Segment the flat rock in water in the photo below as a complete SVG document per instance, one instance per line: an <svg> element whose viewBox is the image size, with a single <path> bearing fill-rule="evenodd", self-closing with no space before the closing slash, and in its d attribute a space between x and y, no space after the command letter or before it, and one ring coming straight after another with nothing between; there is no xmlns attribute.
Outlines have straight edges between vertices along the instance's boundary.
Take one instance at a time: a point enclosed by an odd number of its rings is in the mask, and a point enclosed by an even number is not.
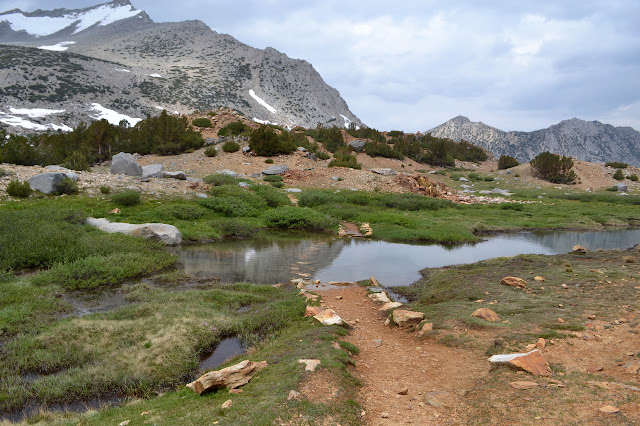
<svg viewBox="0 0 640 426"><path fill-rule="evenodd" d="M371 169L371 172L385 176L388 176L397 175L397 173L395 170L388 168L374 168L376 169Z"/></svg>
<svg viewBox="0 0 640 426"><path fill-rule="evenodd" d="M167 245L176 245L182 242L181 232L175 226L166 224L156 223L134 224L110 222L106 219L100 218L87 218L86 223L108 233L120 233L128 235L136 236L159 241Z"/></svg>
<svg viewBox="0 0 640 426"><path fill-rule="evenodd" d="M500 355L495 355L488 359L490 363L507 363L522 369L536 376L548 376L552 374L552 372L546 360L540 351L537 349L527 353L523 353Z"/></svg>
<svg viewBox="0 0 640 426"><path fill-rule="evenodd" d="M27 180L32 189L39 191L45 194L51 194L56 192L58 187L63 180L68 177L66 173L46 173L34 176Z"/></svg>
<svg viewBox="0 0 640 426"><path fill-rule="evenodd" d="M526 288L527 284L527 281L521 278L517 277L507 276L509 277L504 277L500 282L500 284L520 288Z"/></svg>
<svg viewBox="0 0 640 426"><path fill-rule="evenodd" d="M138 163L133 155L128 153L122 153L122 152L112 157L112 161L110 171L111 174L116 174L132 176L137 176L141 177L143 173L143 169Z"/></svg>
<svg viewBox="0 0 640 426"><path fill-rule="evenodd" d="M212 390L223 388L232 389L242 386L249 382L253 376L268 366L267 361L255 362L246 360L237 364L220 370L208 372L193 382L186 385L189 388L200 395L205 392Z"/></svg>
<svg viewBox="0 0 640 426"><path fill-rule="evenodd" d="M277 175L286 173L289 169L290 168L286 165L274 165L262 171L263 174L268 175Z"/></svg>
<svg viewBox="0 0 640 426"><path fill-rule="evenodd" d="M498 314L494 311L488 308L480 308L478 309L472 313L472 316L483 320L489 322L498 322L501 320Z"/></svg>

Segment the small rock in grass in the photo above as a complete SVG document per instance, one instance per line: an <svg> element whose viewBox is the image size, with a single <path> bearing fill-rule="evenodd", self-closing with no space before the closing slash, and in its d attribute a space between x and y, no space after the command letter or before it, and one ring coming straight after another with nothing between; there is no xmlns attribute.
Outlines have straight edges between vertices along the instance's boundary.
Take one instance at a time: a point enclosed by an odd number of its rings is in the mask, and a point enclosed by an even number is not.
<svg viewBox="0 0 640 426"><path fill-rule="evenodd" d="M544 282L545 280L545 278L541 276L536 276L535 275L534 280L540 282Z"/></svg>
<svg viewBox="0 0 640 426"><path fill-rule="evenodd" d="M619 408L611 405L605 405L599 409L602 412L611 414L619 412L620 410Z"/></svg>
<svg viewBox="0 0 640 426"><path fill-rule="evenodd" d="M314 372L317 366L320 365L321 361L316 359L300 359L299 358L298 363L303 364L305 364L305 371L310 372Z"/></svg>
<svg viewBox="0 0 640 426"><path fill-rule="evenodd" d="M562 285L561 283L561 288L566 289L570 288L569 287L568 285L563 283Z"/></svg>
<svg viewBox="0 0 640 426"><path fill-rule="evenodd" d="M228 399L219 407L222 408L224 410L226 410L232 407L234 402L229 399Z"/></svg>
<svg viewBox="0 0 640 426"><path fill-rule="evenodd" d="M483 320L489 322L498 322L501 320L498 314L494 311L488 308L480 308L473 312L472 316Z"/></svg>
<svg viewBox="0 0 640 426"><path fill-rule="evenodd" d="M130 422L130 420L125 420L127 421L123 421L117 426L127 426Z"/></svg>
<svg viewBox="0 0 640 426"><path fill-rule="evenodd" d="M291 390L289 393L288 398L287 398L289 401L294 399L298 399L300 397L300 393L295 390Z"/></svg>
<svg viewBox="0 0 640 426"><path fill-rule="evenodd" d="M408 395L408 391L409 391L408 387L405 387L403 388L397 392L400 395Z"/></svg>
<svg viewBox="0 0 640 426"><path fill-rule="evenodd" d="M510 382L509 384L512 388L520 390L526 390L538 387L538 383L534 382L524 381L519 381L515 382Z"/></svg>
<svg viewBox="0 0 640 426"><path fill-rule="evenodd" d="M519 288L526 288L527 284L527 281L521 278L517 277L507 276L509 277L504 277L500 282L500 284Z"/></svg>
<svg viewBox="0 0 640 426"><path fill-rule="evenodd" d="M229 392L231 394L239 394L243 393L243 390L241 389L229 389L228 393Z"/></svg>
<svg viewBox="0 0 640 426"><path fill-rule="evenodd" d="M545 348L546 344L546 340L543 338L539 338L537 342L536 343L536 348L541 350Z"/></svg>
<svg viewBox="0 0 640 426"><path fill-rule="evenodd" d="M597 366L591 366L587 368L587 372L590 374L604 370L604 367L600 365L595 365Z"/></svg>

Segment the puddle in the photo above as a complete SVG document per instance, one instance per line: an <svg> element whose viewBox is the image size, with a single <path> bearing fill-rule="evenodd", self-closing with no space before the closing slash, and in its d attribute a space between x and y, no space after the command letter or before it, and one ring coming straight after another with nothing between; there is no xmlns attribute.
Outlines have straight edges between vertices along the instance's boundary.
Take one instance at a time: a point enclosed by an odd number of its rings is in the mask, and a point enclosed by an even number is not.
<svg viewBox="0 0 640 426"><path fill-rule="evenodd" d="M7 413L0 413L0 421L7 421L16 423L21 422L44 411L58 413L70 412L75 413L80 413L85 411L102 409L107 407L120 406L125 402L126 398L113 396L108 398L95 398L84 401L79 401L62 404L39 404L35 402L28 404L18 411Z"/></svg>
<svg viewBox="0 0 640 426"><path fill-rule="evenodd" d="M222 339L214 351L209 355L205 355L205 357L200 364L200 371L203 372L215 369L226 361L235 356L244 353L245 349L240 339L236 337Z"/></svg>

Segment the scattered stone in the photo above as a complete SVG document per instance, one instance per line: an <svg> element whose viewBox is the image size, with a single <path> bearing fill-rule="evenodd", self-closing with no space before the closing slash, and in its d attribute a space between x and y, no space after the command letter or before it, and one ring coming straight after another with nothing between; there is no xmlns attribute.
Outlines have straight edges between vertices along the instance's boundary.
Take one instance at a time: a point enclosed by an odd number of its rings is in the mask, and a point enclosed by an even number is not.
<svg viewBox="0 0 640 426"><path fill-rule="evenodd" d="M537 349L527 353L523 353L500 355L495 355L488 359L490 363L507 363L522 369L534 375L547 376L551 375L552 372L546 360L540 351Z"/></svg>
<svg viewBox="0 0 640 426"><path fill-rule="evenodd" d="M182 180L187 180L187 178L186 173L182 171L168 172L163 172L161 176L163 178Z"/></svg>
<svg viewBox="0 0 640 426"><path fill-rule="evenodd" d="M243 390L241 389L230 389L228 392L231 394L237 394L235 395L243 393Z"/></svg>
<svg viewBox="0 0 640 426"><path fill-rule="evenodd" d="M349 143L349 144L354 150L355 151L359 153L363 151L364 150L365 142L365 141L358 139L357 139L350 142Z"/></svg>
<svg viewBox="0 0 640 426"><path fill-rule="evenodd" d="M141 416L146 416L151 414L151 411L145 411L141 413Z"/></svg>
<svg viewBox="0 0 640 426"><path fill-rule="evenodd" d="M33 190L39 191L45 194L52 194L57 192L59 186L64 179L68 177L65 173L45 173L43 174L37 175L30 178L27 181Z"/></svg>
<svg viewBox="0 0 640 426"><path fill-rule="evenodd" d="M405 387L403 388L396 393L399 395L408 395L409 389L408 387Z"/></svg>
<svg viewBox="0 0 640 426"><path fill-rule="evenodd" d="M587 249L584 247L580 245L574 245L572 249L572 252L576 254L583 254L587 253Z"/></svg>
<svg viewBox="0 0 640 426"><path fill-rule="evenodd" d="M537 342L536 343L535 347L540 350L544 349L546 345L546 342L544 338L539 338Z"/></svg>
<svg viewBox="0 0 640 426"><path fill-rule="evenodd" d="M374 339L373 342L374 342L374 346L377 347L381 347L382 345L382 341L383 343L382 339Z"/></svg>
<svg viewBox="0 0 640 426"><path fill-rule="evenodd" d="M394 323L401 327L410 327L416 325L421 322L424 318L424 313L405 310L395 309L392 315Z"/></svg>
<svg viewBox="0 0 640 426"><path fill-rule="evenodd" d="M566 322L563 318L559 318L557 319L558 323L564 323Z"/></svg>
<svg viewBox="0 0 640 426"><path fill-rule="evenodd" d="M299 358L298 363L303 364L305 364L305 371L310 372L314 372L317 366L321 365L321 361L316 359L300 359Z"/></svg>
<svg viewBox="0 0 640 426"><path fill-rule="evenodd" d="M545 278L541 276L535 276L534 279L535 281L540 282L544 282L545 280Z"/></svg>
<svg viewBox="0 0 640 426"><path fill-rule="evenodd" d="M518 381L516 382L510 382L509 384L512 388L520 390L526 390L535 388L539 386L538 383L534 382L524 381Z"/></svg>
<svg viewBox="0 0 640 426"><path fill-rule="evenodd" d="M376 169L371 169L371 172L385 176L390 176L397 175L397 173L395 170L388 168L374 168Z"/></svg>
<svg viewBox="0 0 640 426"><path fill-rule="evenodd" d="M500 282L500 284L520 288L526 288L527 284L527 281L521 278L509 276L508 277L504 277Z"/></svg>
<svg viewBox="0 0 640 426"><path fill-rule="evenodd" d="M591 366L587 368L587 372L590 374L595 374L593 373L599 372L604 370L604 367L600 365L596 365L598 366Z"/></svg>
<svg viewBox="0 0 640 426"><path fill-rule="evenodd" d="M308 300L317 301L319 298L319 296L303 291L300 293Z"/></svg>
<svg viewBox="0 0 640 426"><path fill-rule="evenodd" d="M304 147L299 146L297 149L298 152L308 152L308 149Z"/></svg>
<svg viewBox="0 0 640 426"><path fill-rule="evenodd" d="M337 314L333 309L325 309L325 310L315 315L314 314L314 318L322 324L325 325L343 325L344 323L343 319L339 316Z"/></svg>
<svg viewBox="0 0 640 426"><path fill-rule="evenodd" d="M569 286L568 285L563 283L562 285L561 283L561 288L564 289L569 289Z"/></svg>
<svg viewBox="0 0 640 426"><path fill-rule="evenodd" d="M624 366L625 372L627 374L638 375L640 371L640 361L636 361L629 363Z"/></svg>
<svg viewBox="0 0 640 426"><path fill-rule="evenodd" d="M175 226L166 224L156 223L135 224L121 223L111 223L106 219L102 218L98 219L89 217L86 221L86 224L93 226L107 233L120 233L128 235L136 236L154 240L161 242L166 245L176 245L182 243L182 237L180 232Z"/></svg>
<svg viewBox="0 0 640 426"><path fill-rule="evenodd" d="M433 330L433 323L427 322L425 322L420 329L419 333L418 331L418 336L421 336Z"/></svg>
<svg viewBox="0 0 640 426"><path fill-rule="evenodd" d="M383 412L381 415L382 418L390 418L390 417L389 413Z"/></svg>
<svg viewBox="0 0 640 426"><path fill-rule="evenodd" d="M380 285L376 278L374 276L370 276L370 281L374 287L380 287Z"/></svg>
<svg viewBox="0 0 640 426"><path fill-rule="evenodd" d="M335 299L338 300L342 300L343 298L343 296L336 296Z"/></svg>
<svg viewBox="0 0 640 426"><path fill-rule="evenodd" d="M501 320L498 314L494 311L488 308L480 308L473 312L472 316L483 320L489 322L497 322L501 321Z"/></svg>
<svg viewBox="0 0 640 426"><path fill-rule="evenodd" d="M157 178L161 178L164 171L164 166L161 164L150 164L152 165L142 166L142 179Z"/></svg>
<svg viewBox="0 0 640 426"><path fill-rule="evenodd" d="M457 180L460 182L470 182L469 179L468 179L464 177L461 177Z"/></svg>
<svg viewBox="0 0 640 426"><path fill-rule="evenodd" d="M116 208L112 210L108 213L113 214L120 214L121 212L122 211L118 208Z"/></svg>
<svg viewBox="0 0 640 426"><path fill-rule="evenodd" d="M386 292L383 292L379 293L373 293L368 296L371 299L375 302L386 304L391 302Z"/></svg>
<svg viewBox="0 0 640 426"><path fill-rule="evenodd" d="M605 405L599 409L599 411L610 414L617 413L621 410L617 407L610 405Z"/></svg>
<svg viewBox="0 0 640 426"><path fill-rule="evenodd" d="M300 397L300 393L295 390L291 390L289 393L288 398L286 398L290 401L296 399L297 399Z"/></svg>
<svg viewBox="0 0 640 426"><path fill-rule="evenodd" d="M222 388L233 389L244 385L250 381L253 376L268 366L267 361L255 362L246 360L237 364L220 370L208 372L193 382L185 385L199 395L210 390Z"/></svg>
<svg viewBox="0 0 640 426"><path fill-rule="evenodd" d="M238 177L239 175L239 174L235 172L228 169L224 169L216 172L218 174L229 175L227 176Z"/></svg>
<svg viewBox="0 0 640 426"><path fill-rule="evenodd" d="M250 152L251 150L252 149L248 146L244 146L246 147L242 147L242 153L245 154Z"/></svg>
<svg viewBox="0 0 640 426"><path fill-rule="evenodd" d="M233 404L232 400L226 400L221 406L222 409L229 409L231 408Z"/></svg>
<svg viewBox="0 0 640 426"><path fill-rule="evenodd" d="M289 166L285 165L274 165L267 168L268 169L262 171L263 174L268 175L277 175L286 173L289 169Z"/></svg>
<svg viewBox="0 0 640 426"><path fill-rule="evenodd" d="M403 306L403 304L399 302L387 302L389 303L385 303L381 308L378 309L381 311L387 311L399 308L399 307Z"/></svg>
<svg viewBox="0 0 640 426"><path fill-rule="evenodd" d="M125 152L121 152L121 153L114 155L111 161L111 169L108 171L113 175L140 176L142 176L142 167L138 163L133 155L129 154Z"/></svg>
<svg viewBox="0 0 640 426"><path fill-rule="evenodd" d="M127 426L130 422L132 420L128 420L120 422L118 426Z"/></svg>

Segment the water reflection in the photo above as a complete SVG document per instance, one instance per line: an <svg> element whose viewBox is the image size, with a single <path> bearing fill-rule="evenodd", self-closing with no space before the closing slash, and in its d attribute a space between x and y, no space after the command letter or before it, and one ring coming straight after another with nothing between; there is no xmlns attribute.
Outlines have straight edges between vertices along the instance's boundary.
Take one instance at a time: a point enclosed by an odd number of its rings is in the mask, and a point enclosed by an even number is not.
<svg viewBox="0 0 640 426"><path fill-rule="evenodd" d="M470 263L492 258L522 254L556 254L569 252L576 243L591 250L602 249L628 248L640 242L640 230L615 230L595 232L574 232L568 231L524 233L495 236L477 244L452 247L437 245L416 245L354 239L327 239L313 238L298 240L275 241L267 239L244 241L232 241L199 246L189 246L176 249L187 274L216 277L229 282L242 281L269 284L284 282L296 277L318 279L324 282L333 281L354 281L366 279L373 274L383 286L397 286L411 284L421 277L419 271L425 268Z"/></svg>

